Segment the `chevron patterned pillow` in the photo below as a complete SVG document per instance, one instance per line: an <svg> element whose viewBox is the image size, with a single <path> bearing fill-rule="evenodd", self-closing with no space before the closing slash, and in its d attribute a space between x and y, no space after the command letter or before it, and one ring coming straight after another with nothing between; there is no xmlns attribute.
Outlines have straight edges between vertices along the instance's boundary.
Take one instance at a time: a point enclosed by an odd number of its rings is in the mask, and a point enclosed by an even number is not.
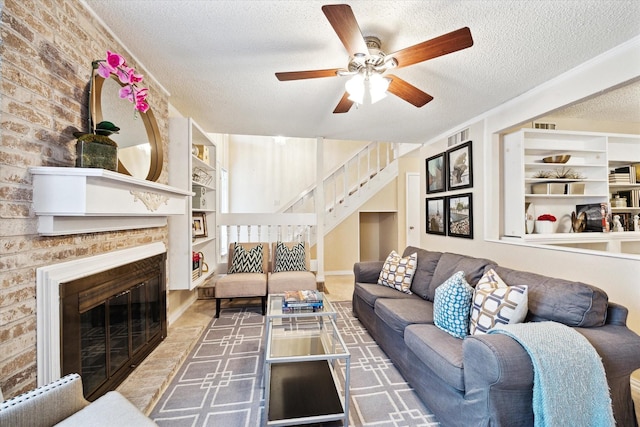
<svg viewBox="0 0 640 427"><path fill-rule="evenodd" d="M277 242L276 245L275 263L274 272L295 271L307 271L306 265L305 248L303 241L290 248L282 242Z"/></svg>
<svg viewBox="0 0 640 427"><path fill-rule="evenodd" d="M239 273L264 273L263 268L263 247L261 243L248 251L240 244L235 244L231 267L228 272L228 274Z"/></svg>

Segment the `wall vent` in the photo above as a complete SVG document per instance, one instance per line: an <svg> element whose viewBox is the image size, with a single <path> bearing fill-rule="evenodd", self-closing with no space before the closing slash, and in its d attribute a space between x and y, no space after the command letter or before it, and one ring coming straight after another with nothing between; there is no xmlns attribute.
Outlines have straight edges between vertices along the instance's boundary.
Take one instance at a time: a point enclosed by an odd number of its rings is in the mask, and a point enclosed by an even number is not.
<svg viewBox="0 0 640 427"><path fill-rule="evenodd" d="M544 123L534 122L533 124L533 128L536 129L540 129L555 130L556 128L556 124L552 123Z"/></svg>
<svg viewBox="0 0 640 427"><path fill-rule="evenodd" d="M469 139L469 129L467 128L449 137L448 138L448 147L450 147L460 143Z"/></svg>

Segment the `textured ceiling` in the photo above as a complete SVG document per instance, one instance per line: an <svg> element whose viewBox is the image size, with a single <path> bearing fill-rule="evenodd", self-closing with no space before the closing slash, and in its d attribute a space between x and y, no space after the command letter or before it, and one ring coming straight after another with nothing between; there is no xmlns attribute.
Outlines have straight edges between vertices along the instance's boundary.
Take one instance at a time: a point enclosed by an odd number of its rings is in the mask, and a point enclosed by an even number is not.
<svg viewBox="0 0 640 427"><path fill-rule="evenodd" d="M293 1L83 0L124 44L130 52L171 94L170 101L183 115L192 117L208 132L360 140L375 140L422 143L640 34L640 1L609 1L509 1L463 1L447 0L417 1L349 1L363 34L381 38L383 51L392 52L466 26L471 29L474 45L470 48L394 71L396 75L432 95L435 99L420 109L392 95L376 104L354 107L347 114L331 114L344 92L344 77L281 82L274 77L275 72L346 67L348 55L321 10L329 1ZM637 90L631 104L637 107Z"/></svg>

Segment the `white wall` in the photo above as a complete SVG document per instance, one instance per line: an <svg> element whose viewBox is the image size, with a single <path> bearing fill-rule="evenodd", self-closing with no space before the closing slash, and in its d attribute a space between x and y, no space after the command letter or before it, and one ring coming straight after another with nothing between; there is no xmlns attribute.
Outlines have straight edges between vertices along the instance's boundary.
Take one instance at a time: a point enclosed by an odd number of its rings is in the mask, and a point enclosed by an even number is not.
<svg viewBox="0 0 640 427"><path fill-rule="evenodd" d="M255 213L276 211L299 196L302 191L316 183L316 140L307 138L281 138L278 143L274 137L264 136L228 135L228 149L230 212L237 213ZM328 139L323 141L324 151L324 174L325 176L368 144L366 141L341 141Z"/></svg>
<svg viewBox="0 0 640 427"><path fill-rule="evenodd" d="M425 234L422 223L421 246L427 249L453 252L489 258L506 267L531 271L550 276L585 282L600 287L608 293L610 300L624 305L629 309L628 326L640 334L640 256L616 257L606 253L582 253L547 247L536 247L505 243L498 240L499 226L499 133L507 129L531 121L563 106L640 77L640 38L636 38L612 51L608 52L517 98L427 143L421 150L422 157L426 158L446 150L446 137L466 127L470 127L470 138L473 142L474 204L473 213L475 230L473 240ZM422 178L422 194L426 194ZM420 216L425 217L424 204ZM420 174L425 177L424 165Z"/></svg>

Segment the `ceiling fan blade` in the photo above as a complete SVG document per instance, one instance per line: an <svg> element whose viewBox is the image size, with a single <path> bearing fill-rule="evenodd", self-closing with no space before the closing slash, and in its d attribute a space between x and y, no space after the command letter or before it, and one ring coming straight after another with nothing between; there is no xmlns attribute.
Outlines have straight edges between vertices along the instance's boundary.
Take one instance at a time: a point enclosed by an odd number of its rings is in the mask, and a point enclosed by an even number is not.
<svg viewBox="0 0 640 427"><path fill-rule="evenodd" d="M341 99L336 107L333 112L334 114L339 113L345 113L349 111L354 102L349 99L348 100L349 94L350 93L345 92Z"/></svg>
<svg viewBox="0 0 640 427"><path fill-rule="evenodd" d="M465 27L460 29L398 51L391 54L387 55L396 59L398 63L397 67L403 67L455 52L473 46L473 41L469 27Z"/></svg>
<svg viewBox="0 0 640 427"><path fill-rule="evenodd" d="M423 106L434 98L432 96L424 92L407 82L394 75L387 75L388 78L392 79L388 89L389 92L395 95L419 108Z"/></svg>
<svg viewBox="0 0 640 427"><path fill-rule="evenodd" d="M352 57L357 53L368 54L369 52L365 41L359 28L358 24L350 6L345 4L338 4L334 5L326 5L322 6L322 10L348 52Z"/></svg>
<svg viewBox="0 0 640 427"><path fill-rule="evenodd" d="M280 72L274 73L279 81L283 81L296 80L317 78L328 77L335 77L340 68L334 68L336 69L314 70L306 71L284 72Z"/></svg>

